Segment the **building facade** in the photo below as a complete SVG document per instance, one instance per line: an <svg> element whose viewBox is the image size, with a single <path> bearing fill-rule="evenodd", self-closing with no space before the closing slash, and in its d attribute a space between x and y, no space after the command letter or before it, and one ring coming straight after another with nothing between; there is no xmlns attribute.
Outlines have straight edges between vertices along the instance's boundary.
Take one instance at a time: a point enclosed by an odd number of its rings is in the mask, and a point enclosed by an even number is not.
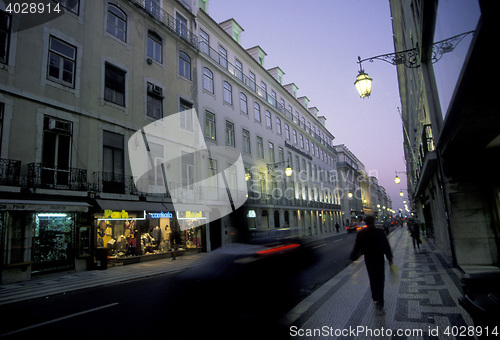
<svg viewBox="0 0 500 340"><path fill-rule="evenodd" d="M412 208L424 224L427 232L456 265L467 271L470 266L499 267L499 180L496 174L489 176L488 163L500 156L499 145L500 125L495 102L477 84L484 84L487 79L488 67L485 62L489 56L489 44L496 30L494 15L498 10L498 3L485 1L473 1L450 4L436 1L390 1L393 21L395 51L416 50L419 63L417 67L397 66L401 100L407 179ZM467 155L473 155L473 159L465 160Z"/></svg>
<svg viewBox="0 0 500 340"><path fill-rule="evenodd" d="M284 84L284 71L278 67L270 68L265 67L265 52L259 45L247 49L242 46L242 28L234 18L217 24L205 10L200 10L197 15L200 41L200 54L198 60L199 107L198 114L205 127L205 138L209 146L229 146L241 151L248 188L248 197L243 214L249 228L256 231L287 227L300 236L318 234L334 230L334 224L340 221L340 203L335 181L331 174L335 172L337 155L332 143L334 137L325 126L326 117L318 115L318 109L309 105L309 98L297 95L298 88L294 83ZM223 244L230 241L236 230L231 230L230 215L216 222L221 224ZM284 174L287 167L292 169L291 177Z"/></svg>
<svg viewBox="0 0 500 340"><path fill-rule="evenodd" d="M71 269L84 270L96 265L96 249L104 249L111 260L119 260L130 256L153 255L166 251L170 227L176 224L169 194L138 192L131 170L127 142L136 131L166 115L196 106L196 79L194 72L198 48L197 38L190 29L194 17L190 7L177 1L82 1L57 2L64 14L35 27L23 29L21 15L10 12L6 2L0 2L2 29L2 47L0 91L1 125L1 186L0 190L1 282L9 282L29 279L32 274ZM201 230L184 235L186 246L204 248L204 237ZM154 228L156 239L151 241Z"/></svg>

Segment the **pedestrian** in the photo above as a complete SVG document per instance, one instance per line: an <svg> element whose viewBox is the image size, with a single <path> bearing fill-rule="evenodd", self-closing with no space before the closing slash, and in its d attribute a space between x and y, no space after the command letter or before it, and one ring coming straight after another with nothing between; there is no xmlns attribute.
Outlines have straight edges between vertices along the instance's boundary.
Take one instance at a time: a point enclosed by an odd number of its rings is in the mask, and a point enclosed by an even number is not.
<svg viewBox="0 0 500 340"><path fill-rule="evenodd" d="M388 241L384 231L375 227L374 221L374 217L370 215L365 218L367 227L359 231L356 238L355 244L350 256L351 261L355 261L360 255L364 255L365 263L369 277L372 296L376 308L377 314L384 314L384 287L385 271L384 254L387 258L390 265L392 265L393 255Z"/></svg>
<svg viewBox="0 0 500 340"><path fill-rule="evenodd" d="M172 250L172 260L176 260L177 253L180 245L181 245L182 241L179 231L174 227L172 227L169 237L170 241L170 245Z"/></svg>
<svg viewBox="0 0 500 340"><path fill-rule="evenodd" d="M412 238L413 244L413 248L416 249L420 250L420 242L421 244L420 235L420 229L418 221L416 218L410 226L410 234Z"/></svg>
<svg viewBox="0 0 500 340"><path fill-rule="evenodd" d="M335 226L336 232L339 233L340 227L338 223L336 223Z"/></svg>

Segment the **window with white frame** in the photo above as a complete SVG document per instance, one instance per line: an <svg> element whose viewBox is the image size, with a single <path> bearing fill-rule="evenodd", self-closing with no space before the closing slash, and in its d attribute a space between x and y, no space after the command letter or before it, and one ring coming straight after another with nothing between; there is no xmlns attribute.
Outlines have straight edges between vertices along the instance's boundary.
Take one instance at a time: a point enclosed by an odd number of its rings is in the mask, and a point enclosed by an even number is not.
<svg viewBox="0 0 500 340"><path fill-rule="evenodd" d="M206 53L204 54L210 55L209 35L209 34L204 31L201 28L200 30L200 48L201 52Z"/></svg>
<svg viewBox="0 0 500 340"><path fill-rule="evenodd" d="M240 93L240 111L243 113L248 114L247 96L244 93Z"/></svg>
<svg viewBox="0 0 500 340"><path fill-rule="evenodd" d="M161 12L161 7L160 0L144 0L144 5L145 9L155 16L157 18L161 18L160 14Z"/></svg>
<svg viewBox="0 0 500 340"><path fill-rule="evenodd" d="M74 87L76 67L76 47L73 46L63 41L52 36L50 36L49 43L49 49L47 79L70 87Z"/></svg>
<svg viewBox="0 0 500 340"><path fill-rule="evenodd" d="M288 123L285 123L285 135L286 139L290 140L290 129Z"/></svg>
<svg viewBox="0 0 500 340"><path fill-rule="evenodd" d="M234 125L232 122L226 121L226 145L234 147L235 145L235 140Z"/></svg>
<svg viewBox="0 0 500 340"><path fill-rule="evenodd" d="M223 94L224 102L225 102L229 104L232 104L232 86L226 81L224 81L224 86L223 84L224 90L224 96Z"/></svg>
<svg viewBox="0 0 500 340"><path fill-rule="evenodd" d="M227 53L226 49L221 46L219 46L219 64L226 69L228 68L228 64Z"/></svg>
<svg viewBox="0 0 500 340"><path fill-rule="evenodd" d="M205 118L205 137L213 140L216 140L215 118L215 114L212 113L208 111L206 111Z"/></svg>
<svg viewBox="0 0 500 340"><path fill-rule="evenodd" d="M257 157L262 159L264 158L264 154L263 141L262 137L258 136L257 137L256 139L257 143Z"/></svg>
<svg viewBox="0 0 500 340"><path fill-rule="evenodd" d="M254 119L259 122L261 122L261 120L260 105L258 103L254 103Z"/></svg>
<svg viewBox="0 0 500 340"><path fill-rule="evenodd" d="M277 133L281 135L282 133L281 123L281 119L278 117L276 117L276 129Z"/></svg>
<svg viewBox="0 0 500 340"><path fill-rule="evenodd" d="M162 63L162 40L160 36L154 32L148 31L147 44L147 55L150 59L151 58L159 63Z"/></svg>
<svg viewBox="0 0 500 340"><path fill-rule="evenodd" d="M204 70L204 81L203 79L204 89L207 91L211 93L214 93L214 85L213 74L211 70L205 67Z"/></svg>
<svg viewBox="0 0 500 340"><path fill-rule="evenodd" d="M149 83L147 83L147 115L152 118L159 119L163 118L163 90L160 86Z"/></svg>
<svg viewBox="0 0 500 340"><path fill-rule="evenodd" d="M268 142L268 154L270 164L275 162L275 158L274 145L272 142Z"/></svg>
<svg viewBox="0 0 500 340"><path fill-rule="evenodd" d="M272 129L272 119L271 114L267 109L266 112L266 127L270 129Z"/></svg>
<svg viewBox="0 0 500 340"><path fill-rule="evenodd" d="M191 80L191 58L185 53L181 51L179 53L179 74L185 78L189 80Z"/></svg>
<svg viewBox="0 0 500 340"><path fill-rule="evenodd" d="M242 130L243 142L243 151L250 154L251 152L251 148L250 133L248 130L244 129Z"/></svg>
<svg viewBox="0 0 500 340"><path fill-rule="evenodd" d="M125 92L126 72L108 63L105 64L104 99L107 101L123 106L125 106Z"/></svg>
<svg viewBox="0 0 500 340"><path fill-rule="evenodd" d="M193 104L181 98L180 101L179 106L179 110L180 128L187 131L193 131L193 113L188 110L192 110Z"/></svg>
<svg viewBox="0 0 500 340"><path fill-rule="evenodd" d="M127 38L127 17L125 13L119 8L112 4L108 4L107 21L107 29L106 27L107 32L114 36L120 40L125 42Z"/></svg>

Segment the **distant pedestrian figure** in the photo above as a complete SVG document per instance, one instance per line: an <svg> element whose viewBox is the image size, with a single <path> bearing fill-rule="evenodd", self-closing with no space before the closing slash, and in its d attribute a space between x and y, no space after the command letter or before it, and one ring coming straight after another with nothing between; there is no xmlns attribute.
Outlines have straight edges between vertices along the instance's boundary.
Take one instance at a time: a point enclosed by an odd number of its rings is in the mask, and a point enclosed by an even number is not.
<svg viewBox="0 0 500 340"><path fill-rule="evenodd" d="M172 251L172 256L173 256L172 260L176 260L177 252L182 242L182 240L179 231L175 228L173 228L169 235L170 240L170 244Z"/></svg>
<svg viewBox="0 0 500 340"><path fill-rule="evenodd" d="M410 223L410 234L412 238L413 243L413 247L414 249L418 248L419 251L420 249L420 242L421 244L420 235L420 229L418 221L418 219L415 219L411 225Z"/></svg>
<svg viewBox="0 0 500 340"><path fill-rule="evenodd" d="M338 223L335 224L336 232L339 233L340 227Z"/></svg>
<svg viewBox="0 0 500 340"><path fill-rule="evenodd" d="M376 306L377 314L383 314L384 310L384 284L385 274L384 270L385 266L384 259L384 254L387 258L390 265L392 265L393 255L389 243L383 230L376 228L374 222L374 216L367 216L365 220L367 228L360 230L357 235L355 244L350 256L351 261L355 261L360 255L364 255L365 263L369 277L372 294L372 298Z"/></svg>

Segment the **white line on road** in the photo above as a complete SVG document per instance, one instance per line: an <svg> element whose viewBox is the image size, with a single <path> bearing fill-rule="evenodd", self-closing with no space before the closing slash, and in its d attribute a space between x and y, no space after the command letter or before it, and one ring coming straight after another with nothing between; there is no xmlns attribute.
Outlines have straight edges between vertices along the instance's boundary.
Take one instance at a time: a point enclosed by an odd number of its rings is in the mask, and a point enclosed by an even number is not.
<svg viewBox="0 0 500 340"><path fill-rule="evenodd" d="M30 326L9 332L8 333L0 334L0 338L1 337L7 336L22 332L39 327L71 318L90 313L103 309L109 308L117 305L120 304L116 302L106 305L105 305L91 309L76 313L68 315L48 321Z"/></svg>

